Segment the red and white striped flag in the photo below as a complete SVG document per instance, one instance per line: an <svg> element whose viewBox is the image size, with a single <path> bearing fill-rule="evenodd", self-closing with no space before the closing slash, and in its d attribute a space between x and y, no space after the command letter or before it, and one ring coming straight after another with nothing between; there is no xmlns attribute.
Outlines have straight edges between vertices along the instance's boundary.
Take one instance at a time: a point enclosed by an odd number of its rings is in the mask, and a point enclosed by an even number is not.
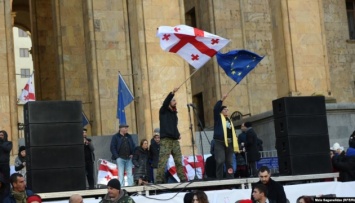
<svg viewBox="0 0 355 203"><path fill-rule="evenodd" d="M118 172L117 165L108 161L102 159L99 167L97 180L97 184L107 185L108 181L115 178L118 179Z"/></svg>
<svg viewBox="0 0 355 203"><path fill-rule="evenodd" d="M202 66L221 49L229 43L229 40L223 38L219 36L185 25L178 25L174 27L168 26L160 26L158 29L157 35L160 39L160 45L163 50L179 54L183 58L191 65L198 70Z"/></svg>
<svg viewBox="0 0 355 203"><path fill-rule="evenodd" d="M19 98L19 101L25 103L27 103L29 101L35 101L35 91L33 81L33 73L28 80L28 81L25 86Z"/></svg>

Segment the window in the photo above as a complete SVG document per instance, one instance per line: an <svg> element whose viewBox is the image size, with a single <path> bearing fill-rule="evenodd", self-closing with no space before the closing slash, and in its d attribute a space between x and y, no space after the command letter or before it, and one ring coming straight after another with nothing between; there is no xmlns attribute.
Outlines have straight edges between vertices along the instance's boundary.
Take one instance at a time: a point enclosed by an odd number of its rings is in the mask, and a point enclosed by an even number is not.
<svg viewBox="0 0 355 203"><path fill-rule="evenodd" d="M22 29L18 29L18 36L21 37L28 37L28 34L24 31Z"/></svg>
<svg viewBox="0 0 355 203"><path fill-rule="evenodd" d="M30 69L24 68L22 69L21 70L21 78L29 78L30 76Z"/></svg>
<svg viewBox="0 0 355 203"><path fill-rule="evenodd" d="M346 0L346 6L348 22L349 34L350 39L355 40L355 0Z"/></svg>
<svg viewBox="0 0 355 203"><path fill-rule="evenodd" d="M29 57L29 49L27 48L20 48L20 57Z"/></svg>

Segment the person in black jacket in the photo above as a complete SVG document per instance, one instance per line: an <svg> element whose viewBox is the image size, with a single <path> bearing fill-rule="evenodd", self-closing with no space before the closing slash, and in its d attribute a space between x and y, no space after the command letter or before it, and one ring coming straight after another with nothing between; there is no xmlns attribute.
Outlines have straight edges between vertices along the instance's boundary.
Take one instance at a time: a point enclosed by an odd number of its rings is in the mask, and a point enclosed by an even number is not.
<svg viewBox="0 0 355 203"><path fill-rule="evenodd" d="M9 189L10 187L9 179L10 175L10 163L9 165L10 157L10 152L12 149L12 142L10 141L8 141L8 135L6 131L2 130L0 132L0 174L4 175L3 176L6 187L7 188Z"/></svg>
<svg viewBox="0 0 355 203"><path fill-rule="evenodd" d="M154 131L154 136L151 142L151 144L149 150L149 157L152 169L153 169L153 177L152 179L155 183L156 178L158 163L159 159L160 145L160 136L159 132Z"/></svg>
<svg viewBox="0 0 355 203"><path fill-rule="evenodd" d="M133 186L134 181L133 178L133 169L132 171L133 165L132 161L133 153L135 148L135 144L132 137L128 132L128 127L130 127L126 124L120 124L119 127L119 132L112 136L110 148L110 150L112 154L112 160L116 161L118 167L119 179L121 185L124 186L124 172L126 172L127 178L128 186Z"/></svg>
<svg viewBox="0 0 355 203"><path fill-rule="evenodd" d="M254 188L256 184L264 184L267 188L268 194L267 192L267 197L270 201L272 200L276 202L277 203L285 203L288 201L287 200L283 185L282 185L271 179L271 175L270 170L267 166L261 166L259 170L259 179L260 179L257 183L253 184L252 189L252 193L254 190ZM253 195L251 195L251 199L254 201Z"/></svg>
<svg viewBox="0 0 355 203"><path fill-rule="evenodd" d="M257 177L257 175L256 162L260 160L260 154L257 145L258 139L256 134L253 128L252 129L252 124L249 122L244 122L241 127L242 131L246 132L246 141L245 146L247 162L248 162L250 173L251 176L256 177Z"/></svg>
<svg viewBox="0 0 355 203"><path fill-rule="evenodd" d="M94 150L95 150L91 139L89 138L87 138L87 129L83 128L84 147L85 165L86 175L89 187L89 189L94 189L94 163L95 159Z"/></svg>
<svg viewBox="0 0 355 203"><path fill-rule="evenodd" d="M3 201L6 196L8 196L9 192L9 189L7 188L2 174L0 174L0 202L4 202Z"/></svg>
<svg viewBox="0 0 355 203"><path fill-rule="evenodd" d="M151 181L150 180L150 176L149 169L150 169L149 164L149 158L148 143L147 139L142 139L139 146L135 148L133 156L132 161L135 167L134 174L134 178L136 185L141 185L146 184Z"/></svg>
<svg viewBox="0 0 355 203"><path fill-rule="evenodd" d="M239 151L238 139L235 132L234 125L228 117L228 108L222 105L224 100L226 99L227 95L224 95L221 100L217 101L215 105L213 110L214 120L214 131L213 135L214 143L214 152L216 163L216 179L222 179L224 175L224 165L226 168L226 178L234 178L233 161L233 157L234 153Z"/></svg>
<svg viewBox="0 0 355 203"><path fill-rule="evenodd" d="M167 162L171 153L172 157L173 156L175 164L177 170L177 174L182 183L186 181L186 177L183 170L182 161L182 157L179 139L181 138L179 131L177 127L178 124L177 109L176 107L177 103L174 97L175 93L177 92L178 88L174 88L173 92L170 92L164 101L162 106L159 111L160 129L160 147L158 167L156 181L156 183L161 183L165 182L165 170Z"/></svg>
<svg viewBox="0 0 355 203"><path fill-rule="evenodd" d="M355 148L349 147L346 152L345 155L345 156L338 155L335 153L332 158L332 163L333 167L339 171L339 181L345 182L350 181L355 181Z"/></svg>

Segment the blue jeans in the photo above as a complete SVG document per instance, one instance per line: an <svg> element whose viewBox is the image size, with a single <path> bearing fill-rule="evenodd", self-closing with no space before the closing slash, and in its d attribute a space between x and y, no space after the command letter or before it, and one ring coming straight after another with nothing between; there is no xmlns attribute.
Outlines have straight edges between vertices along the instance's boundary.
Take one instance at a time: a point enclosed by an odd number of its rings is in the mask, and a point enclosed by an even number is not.
<svg viewBox="0 0 355 203"><path fill-rule="evenodd" d="M132 168L133 166L131 158L127 159L117 158L116 160L118 168L118 172L119 180L121 184L121 187L125 186L124 183L124 172L126 171L128 186L133 186L133 177Z"/></svg>

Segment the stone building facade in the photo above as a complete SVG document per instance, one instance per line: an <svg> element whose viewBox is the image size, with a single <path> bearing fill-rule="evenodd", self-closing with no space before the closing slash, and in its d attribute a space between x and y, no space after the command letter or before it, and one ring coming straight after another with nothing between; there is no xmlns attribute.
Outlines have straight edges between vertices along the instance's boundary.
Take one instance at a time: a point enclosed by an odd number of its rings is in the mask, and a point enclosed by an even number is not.
<svg viewBox="0 0 355 203"><path fill-rule="evenodd" d="M159 126L158 112L163 100L173 88L182 85L176 95L178 103L179 127L183 138L181 142L185 154L190 154L191 138L189 115L186 104L193 102L197 105L198 116L206 128L213 127L212 109L216 101L232 89L225 103L230 108L230 113L237 111L247 114L256 115L272 109L271 100L286 96L308 96L321 94L339 103L348 102L355 102L355 76L354 56L355 46L349 36L346 0L142 0L5 0L0 0L0 93L0 128L7 130L16 145L18 137L17 123L21 122L17 116L16 89L12 35L12 27L17 26L31 33L33 46L31 52L34 61L36 94L37 100L80 100L83 104L83 110L91 122L90 129L91 135L107 135L115 133L118 129L118 122L116 118L118 73L120 72L135 96L135 100L126 109L127 120L130 125L130 131L138 134L140 138L151 137L154 128ZM221 52L237 49L246 49L266 56L259 65L239 84L234 88L235 82L228 78L218 66L215 57L186 81L194 71L185 61L175 54L164 52L160 47L156 32L157 27L163 25L174 26L180 24L187 24L232 40ZM197 116L193 115L193 123L197 123Z"/></svg>

